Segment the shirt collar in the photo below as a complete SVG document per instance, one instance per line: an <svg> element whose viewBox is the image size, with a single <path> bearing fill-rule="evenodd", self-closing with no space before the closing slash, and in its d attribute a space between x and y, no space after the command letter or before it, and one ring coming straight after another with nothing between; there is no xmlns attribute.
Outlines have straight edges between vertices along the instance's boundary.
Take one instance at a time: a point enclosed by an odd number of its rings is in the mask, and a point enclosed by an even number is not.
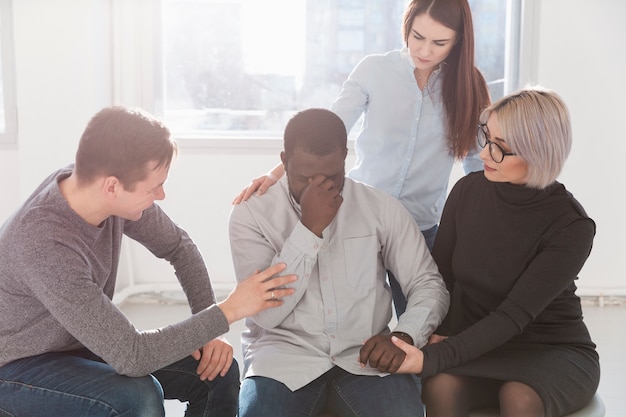
<svg viewBox="0 0 626 417"><path fill-rule="evenodd" d="M296 212L299 218L300 216L301 218L301 207L299 203L297 202L296 201L292 194L290 190L288 188L288 194L290 203L293 208Z"/></svg>
<svg viewBox="0 0 626 417"><path fill-rule="evenodd" d="M413 60L410 54L408 47L405 46L401 49L400 54L407 62L410 66L413 71L416 68ZM433 72L429 79L430 80L431 78L433 82L437 80L440 76L447 62L443 61Z"/></svg>

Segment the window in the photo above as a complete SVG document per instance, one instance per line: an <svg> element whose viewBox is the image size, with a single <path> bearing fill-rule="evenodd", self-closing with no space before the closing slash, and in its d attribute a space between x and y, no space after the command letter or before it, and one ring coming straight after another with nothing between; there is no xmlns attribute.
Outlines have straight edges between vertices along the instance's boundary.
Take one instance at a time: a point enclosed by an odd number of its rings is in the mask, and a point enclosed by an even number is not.
<svg viewBox="0 0 626 417"><path fill-rule="evenodd" d="M309 107L329 107L352 69L366 55L401 48L403 44L401 33L402 13L407 0L337 0L332 2L309 0L162 0L160 35L162 59L156 75L161 81L157 101L161 105L154 110L163 116L177 136L187 138L279 137L288 119L298 110ZM488 80L493 100L517 87L517 64L519 38L520 0L471 0L476 38L476 63Z"/></svg>
<svg viewBox="0 0 626 417"><path fill-rule="evenodd" d="M16 146L17 142L17 133L15 83L13 35L13 29L12 4L10 0L0 0L0 108L0 147Z"/></svg>

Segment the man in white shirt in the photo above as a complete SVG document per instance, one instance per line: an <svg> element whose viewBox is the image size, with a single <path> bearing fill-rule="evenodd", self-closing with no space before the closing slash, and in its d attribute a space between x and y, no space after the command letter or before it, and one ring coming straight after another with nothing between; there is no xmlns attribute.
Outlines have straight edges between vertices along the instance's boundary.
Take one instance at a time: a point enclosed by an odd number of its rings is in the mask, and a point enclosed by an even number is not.
<svg viewBox="0 0 626 417"><path fill-rule="evenodd" d="M285 273L298 275L294 295L284 299L281 307L261 312L246 320L247 329L242 337L245 372L240 394L239 417L271 417L301 415L317 416L324 408L342 416L422 416L419 379L415 376L394 374L404 359L404 353L391 343L392 334L419 347L424 346L447 312L449 295L417 225L402 204L388 194L345 177L345 159L347 155L347 136L344 124L337 115L325 109L309 109L296 114L287 124L281 158L287 175L265 193L234 207L230 222L230 240L237 279L242 280L253 272L278 262L287 264ZM386 270L390 270L397 278L408 301L407 309L391 333L388 325L392 317L392 297L386 278Z"/></svg>

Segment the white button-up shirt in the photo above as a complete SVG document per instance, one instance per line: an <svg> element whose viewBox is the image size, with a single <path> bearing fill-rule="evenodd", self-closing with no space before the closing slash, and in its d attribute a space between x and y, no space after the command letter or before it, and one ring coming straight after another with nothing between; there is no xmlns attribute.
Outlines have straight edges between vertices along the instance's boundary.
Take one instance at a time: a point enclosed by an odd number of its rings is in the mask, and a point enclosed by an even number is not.
<svg viewBox="0 0 626 417"><path fill-rule="evenodd" d="M239 281L278 262L286 262L287 268L282 274L296 274L299 280L289 286L296 289L295 295L285 297L283 306L266 310L245 321L247 329L242 336L245 376L263 376L275 379L295 390L309 383L336 365L354 374L383 375L370 367L362 368L358 362L358 355L363 343L372 336L390 332L388 325L392 316L392 296L385 277L387 268L394 273L408 299L407 312L400 317L394 330L410 334L417 346L423 346L446 314L449 303L448 293L419 229L407 211L396 199L381 191L346 178L342 194L344 200L335 218L319 238L300 222L300 208L290 196L285 176L262 196L255 196L233 208L230 221L230 239L236 275Z"/></svg>

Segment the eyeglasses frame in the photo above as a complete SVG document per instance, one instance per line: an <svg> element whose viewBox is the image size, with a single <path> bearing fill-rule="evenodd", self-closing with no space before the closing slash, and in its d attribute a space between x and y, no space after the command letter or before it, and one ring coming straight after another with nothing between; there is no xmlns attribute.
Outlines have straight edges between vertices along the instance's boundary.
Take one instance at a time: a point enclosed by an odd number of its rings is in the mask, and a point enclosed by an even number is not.
<svg viewBox="0 0 626 417"><path fill-rule="evenodd" d="M487 127L487 123L478 123L477 141L478 145L482 148L489 146L489 153L492 160L496 163L502 163L505 156L516 156L517 154L512 152L508 152L503 149L498 143L494 142L489 139L490 133ZM499 161L494 158L492 150L492 145L497 146L501 153L502 157ZM484 146L481 142L481 135L484 140Z"/></svg>

